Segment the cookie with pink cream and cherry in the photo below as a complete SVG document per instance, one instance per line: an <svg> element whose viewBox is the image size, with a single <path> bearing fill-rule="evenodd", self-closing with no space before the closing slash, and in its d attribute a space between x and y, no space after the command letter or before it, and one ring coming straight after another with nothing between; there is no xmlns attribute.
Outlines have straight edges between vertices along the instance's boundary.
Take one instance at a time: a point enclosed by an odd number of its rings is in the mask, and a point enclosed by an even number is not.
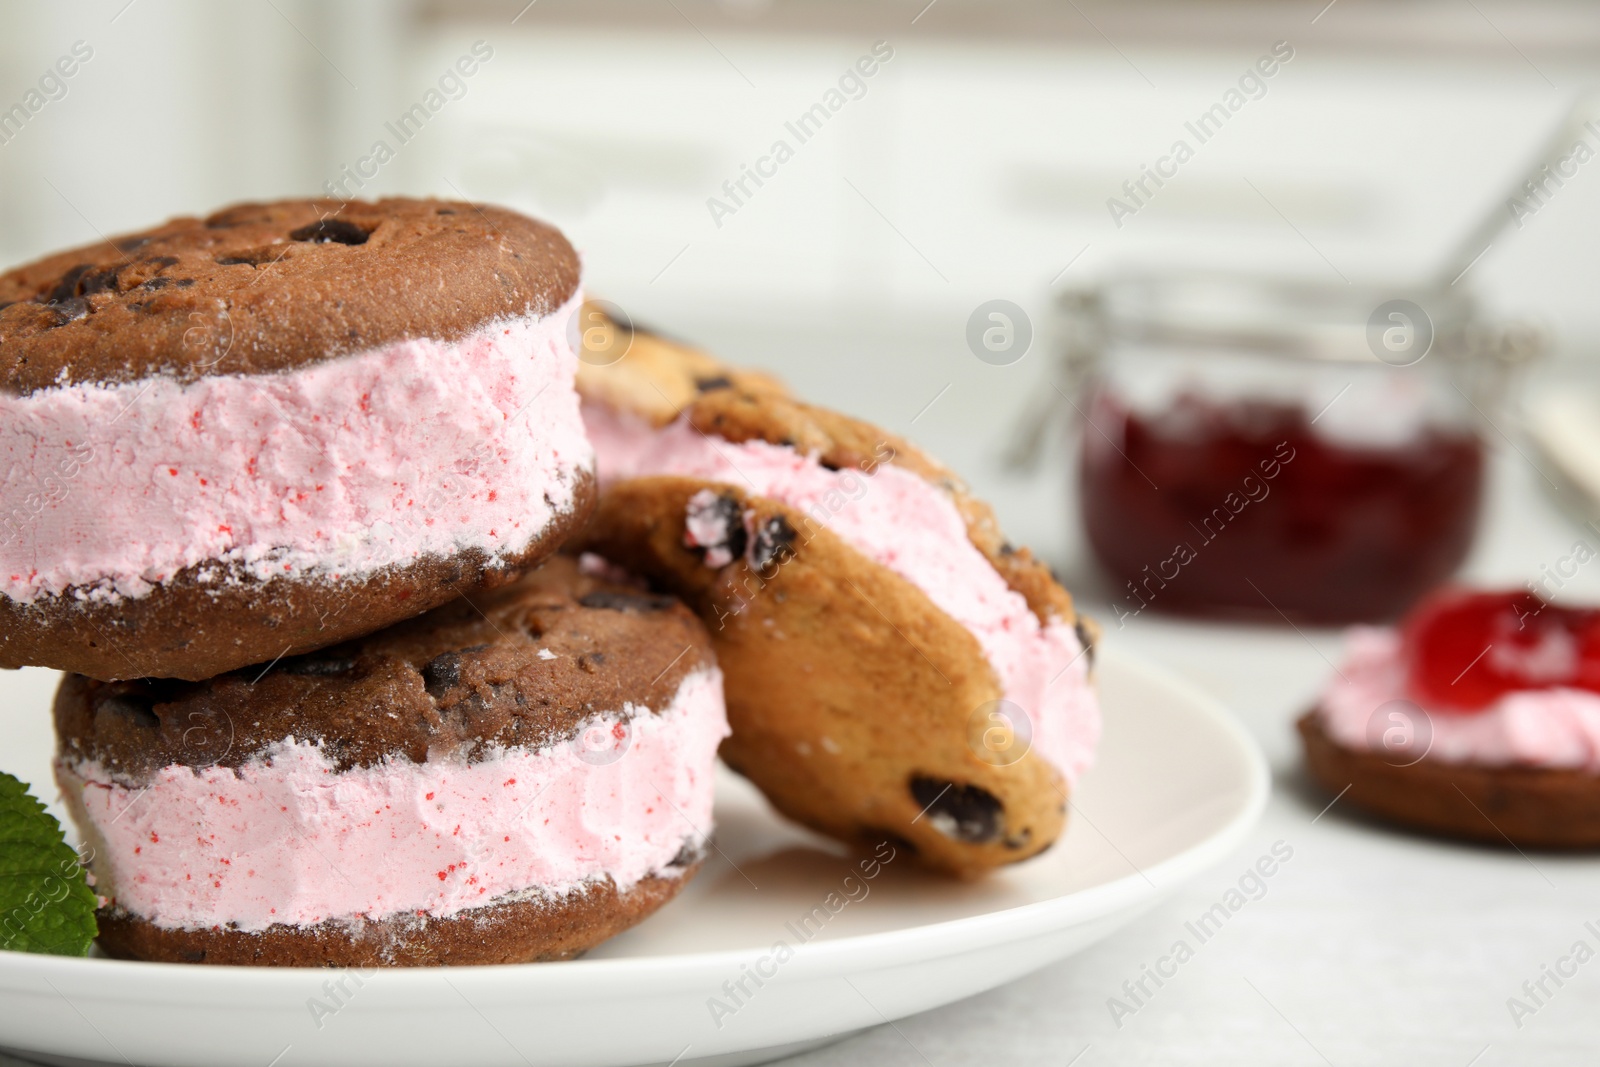
<svg viewBox="0 0 1600 1067"><path fill-rule="evenodd" d="M967 876L1037 854L1059 838L1072 788L1092 759L1100 729L1099 708L1090 682L1093 630L1043 564L1004 540L990 511L946 469L907 442L864 422L798 401L766 375L729 367L685 346L637 331L620 346L580 366L579 387L602 488L601 504L579 542L685 599L709 626L725 673L731 733L721 750L724 761L751 779L784 815L847 842L907 844L927 866Z"/></svg>
<svg viewBox="0 0 1600 1067"><path fill-rule="evenodd" d="M45 665L105 679L156 676L197 679L325 646L421 613L468 591L510 580L554 551L593 507L592 455L578 412L569 321L579 302L579 258L557 229L507 210L434 200L251 203L68 251L0 274L0 465L8 472L0 498L0 666Z"/></svg>
<svg viewBox="0 0 1600 1067"><path fill-rule="evenodd" d="M1406 827L1450 837L1542 848L1600 848L1600 610L1556 606L1527 591L1485 591L1449 587L1430 596L1396 627L1360 627L1351 633L1343 662L1323 691L1318 707L1299 721L1309 771L1322 786L1343 796L1342 802Z"/></svg>
<svg viewBox="0 0 1600 1067"><path fill-rule="evenodd" d="M641 920L674 896L697 869L709 844L716 751L727 730L719 672L705 627L680 602L603 578L560 555L516 583L464 599L355 641L198 683L148 679L108 683L68 674L56 695L57 781L93 858L101 947L114 956L173 962L300 966L487 964L571 957Z"/></svg>

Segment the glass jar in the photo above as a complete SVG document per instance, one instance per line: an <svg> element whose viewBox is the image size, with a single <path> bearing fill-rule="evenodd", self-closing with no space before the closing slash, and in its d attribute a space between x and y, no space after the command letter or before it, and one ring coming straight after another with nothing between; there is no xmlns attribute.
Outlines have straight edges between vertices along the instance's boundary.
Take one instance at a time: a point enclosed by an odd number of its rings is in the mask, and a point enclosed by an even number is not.
<svg viewBox="0 0 1600 1067"><path fill-rule="evenodd" d="M1528 331L1491 329L1478 321L1470 296L1450 288L1404 292L1214 275L1174 275L1119 278L1092 291L1063 294L1060 306L1068 393L1077 412L1079 499L1089 545L1114 584L1113 609L1120 621L1145 610L1340 623L1391 618L1458 568L1473 543L1484 493L1488 434L1512 365L1531 355L1536 342Z"/></svg>

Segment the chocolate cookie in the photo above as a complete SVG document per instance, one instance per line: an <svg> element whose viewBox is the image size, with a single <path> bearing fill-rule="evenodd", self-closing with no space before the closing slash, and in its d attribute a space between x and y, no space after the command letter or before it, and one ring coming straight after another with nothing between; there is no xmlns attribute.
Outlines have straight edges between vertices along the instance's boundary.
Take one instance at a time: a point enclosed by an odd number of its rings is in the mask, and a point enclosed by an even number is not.
<svg viewBox="0 0 1600 1067"><path fill-rule="evenodd" d="M1331 794L1341 794L1340 802L1401 826L1448 837L1525 848L1554 849L1592 849L1600 847L1600 776L1583 770L1451 763L1429 758L1398 762L1380 752L1343 747L1330 737L1315 711L1298 721L1309 773Z"/></svg>
<svg viewBox="0 0 1600 1067"><path fill-rule="evenodd" d="M726 677L731 734L721 753L790 818L846 841L904 841L930 867L967 875L1037 854L1061 833L1072 781L1091 761L1100 719L1089 678L1092 631L1044 565L1003 540L991 512L944 468L906 442L865 423L797 401L763 378L750 383L728 368L709 374L703 354L661 367L629 356L613 366L580 374L586 423L596 447L603 499L581 543L687 600L711 629ZM627 406L626 397L687 396L681 413L663 425L659 406ZM688 394L682 383L708 377L714 384Z"/></svg>
<svg viewBox="0 0 1600 1067"><path fill-rule="evenodd" d="M100 944L111 955L182 962L351 966L496 963L571 957L644 917L677 892L708 847L716 747L727 733L720 674L704 626L678 601L594 577L570 557L559 557L509 586L464 599L365 638L199 683L156 679L104 682L69 674L56 695L57 781L92 853L97 890L104 898Z"/></svg>
<svg viewBox="0 0 1600 1067"><path fill-rule="evenodd" d="M155 676L195 679L321 647L421 613L462 593L508 580L553 552L592 508L591 452L578 416L569 320L579 305L577 256L556 229L501 209L428 199L373 202L301 201L245 205L56 255L0 276L0 459L8 471L0 517L0 666L45 665L108 679Z"/></svg>
<svg viewBox="0 0 1600 1067"><path fill-rule="evenodd" d="M579 259L556 228L503 208L426 199L390 199L381 201L295 200L237 205L203 218L178 218L146 231L65 251L0 274L0 389L21 396L71 383L141 382L158 375L189 382L217 374L252 375L287 371L417 337L458 342L491 321L549 314L569 301L579 289Z"/></svg>

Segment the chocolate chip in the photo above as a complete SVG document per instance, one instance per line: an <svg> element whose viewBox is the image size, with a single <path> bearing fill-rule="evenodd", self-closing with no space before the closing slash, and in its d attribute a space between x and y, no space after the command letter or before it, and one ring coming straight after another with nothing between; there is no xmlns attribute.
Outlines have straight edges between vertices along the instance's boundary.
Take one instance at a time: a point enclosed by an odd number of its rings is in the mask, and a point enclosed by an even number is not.
<svg viewBox="0 0 1600 1067"><path fill-rule="evenodd" d="M607 657L604 653L596 652L579 655L576 662L579 668L590 675L598 673L598 668L604 665Z"/></svg>
<svg viewBox="0 0 1600 1067"><path fill-rule="evenodd" d="M673 597L658 595L634 594L602 591L595 591L579 597L579 604L588 608L634 613L643 613L661 611L671 608L675 602Z"/></svg>
<svg viewBox="0 0 1600 1067"><path fill-rule="evenodd" d="M179 261L177 257L166 255L154 257L141 262L154 265L159 269L163 269L167 267L176 265Z"/></svg>
<svg viewBox="0 0 1600 1067"><path fill-rule="evenodd" d="M73 297L50 305L51 309L55 312L58 318L57 325L62 325L87 316L89 312L88 301L82 297Z"/></svg>
<svg viewBox="0 0 1600 1067"><path fill-rule="evenodd" d="M1002 843L1007 849L1019 850L1028 846L1031 841L1031 828L1025 826L1019 833L1011 837L1007 837Z"/></svg>
<svg viewBox="0 0 1600 1067"><path fill-rule="evenodd" d="M180 288L185 288L192 287L195 283L195 279L189 278L184 278L182 279L178 279L175 284Z"/></svg>
<svg viewBox="0 0 1600 1067"><path fill-rule="evenodd" d="M104 715L125 720L137 727L145 729L159 729L161 720L154 714L150 701L137 693L119 693L104 696L94 704L96 716Z"/></svg>
<svg viewBox="0 0 1600 1067"><path fill-rule="evenodd" d="M258 267L264 264L273 264L283 257L286 252L285 246L273 246L269 245L216 257L214 261L219 265L247 265Z"/></svg>
<svg viewBox="0 0 1600 1067"><path fill-rule="evenodd" d="M327 657L312 655L285 658L279 663L276 670L289 675L318 677L334 677L346 675L354 671L356 664L355 659L344 657Z"/></svg>
<svg viewBox="0 0 1600 1067"><path fill-rule="evenodd" d="M820 459L818 464L828 471L836 472L842 469L841 465L826 459Z"/></svg>
<svg viewBox="0 0 1600 1067"><path fill-rule="evenodd" d="M120 266L111 266L92 271L83 276L79 284L79 295L87 296L115 288L117 281Z"/></svg>
<svg viewBox="0 0 1600 1067"><path fill-rule="evenodd" d="M730 494L717 495L708 489L696 493L689 501L686 511L684 546L699 552L706 565L719 568L744 555L749 540L743 521L743 510L739 500Z"/></svg>
<svg viewBox="0 0 1600 1067"><path fill-rule="evenodd" d="M703 393L732 388L734 383L726 374L696 379L696 385L699 392Z"/></svg>
<svg viewBox="0 0 1600 1067"><path fill-rule="evenodd" d="M79 284L80 279L93 268L92 264L80 264L71 268L60 278L55 286L40 298L41 303L58 304L79 295L80 291Z"/></svg>
<svg viewBox="0 0 1600 1067"><path fill-rule="evenodd" d="M126 238L116 242L115 246L119 251L126 252L132 252L142 247L150 242L151 238L147 236L136 236L134 237Z"/></svg>
<svg viewBox="0 0 1600 1067"><path fill-rule="evenodd" d="M910 779L910 790L914 799L934 827L947 836L964 842L983 843L997 839L1001 834L1004 808L999 799L981 787L955 783L918 775Z"/></svg>
<svg viewBox="0 0 1600 1067"><path fill-rule="evenodd" d="M1081 616L1074 620L1074 629L1085 651L1089 667L1094 668L1097 650L1095 637L1091 629Z"/></svg>
<svg viewBox="0 0 1600 1067"><path fill-rule="evenodd" d="M346 245L362 245L369 239L369 232L359 226L346 220L329 218L322 219L292 231L289 236L296 241L321 243L338 243Z"/></svg>
<svg viewBox="0 0 1600 1067"><path fill-rule="evenodd" d="M446 652L429 661L421 671L426 692L435 699L439 699L451 688L460 682L460 655L454 652Z"/></svg>
<svg viewBox="0 0 1600 1067"><path fill-rule="evenodd" d="M441 208L436 211L436 215L453 215L457 213L454 209Z"/></svg>
<svg viewBox="0 0 1600 1067"><path fill-rule="evenodd" d="M902 852L913 855L918 852L915 843L899 834L876 827L861 827L856 834L862 843L876 851L882 844L888 844L897 853Z"/></svg>
<svg viewBox="0 0 1600 1067"><path fill-rule="evenodd" d="M171 284L171 279L163 277L155 277L146 281L142 284L142 288L150 290L159 290Z"/></svg>
<svg viewBox="0 0 1600 1067"><path fill-rule="evenodd" d="M751 564L764 579L770 577L769 568L774 574L776 569L793 557L796 532L781 514L765 520L757 530L751 553Z"/></svg>
<svg viewBox="0 0 1600 1067"><path fill-rule="evenodd" d="M999 547L999 551L1002 556L1010 556L1016 554L1016 548L1010 541L1003 541Z"/></svg>

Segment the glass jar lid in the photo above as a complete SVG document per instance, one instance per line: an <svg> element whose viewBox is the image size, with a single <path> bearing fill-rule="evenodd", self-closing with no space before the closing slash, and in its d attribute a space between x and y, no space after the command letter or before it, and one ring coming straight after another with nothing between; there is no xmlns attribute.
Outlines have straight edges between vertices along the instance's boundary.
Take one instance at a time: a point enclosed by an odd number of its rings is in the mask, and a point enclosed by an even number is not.
<svg viewBox="0 0 1600 1067"><path fill-rule="evenodd" d="M1509 356L1511 348L1532 348L1531 338L1512 345L1505 331L1489 331L1479 320L1472 295L1456 288L1326 284L1307 281L1215 272L1160 271L1114 276L1094 288L1062 292L1059 303L1077 330L1092 331L1094 345L1128 343L1251 351L1326 362L1386 363L1402 367L1433 353L1454 358L1489 355Z"/></svg>

